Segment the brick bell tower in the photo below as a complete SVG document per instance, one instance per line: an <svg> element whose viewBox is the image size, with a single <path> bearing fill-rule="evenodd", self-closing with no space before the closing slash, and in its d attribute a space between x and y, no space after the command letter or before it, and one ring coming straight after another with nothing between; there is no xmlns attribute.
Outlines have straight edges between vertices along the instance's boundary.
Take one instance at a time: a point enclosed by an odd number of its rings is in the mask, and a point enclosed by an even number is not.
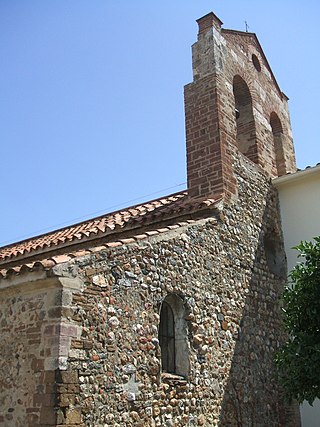
<svg viewBox="0 0 320 427"><path fill-rule="evenodd" d="M188 192L193 197L220 197L231 198L238 193L233 168L235 155L245 156L261 171L267 176L272 178L296 171L296 167L291 128L286 95L281 91L255 34L247 32L223 29L221 20L212 12L197 20L199 30L197 42L192 46L193 82L185 86L185 102Z"/></svg>

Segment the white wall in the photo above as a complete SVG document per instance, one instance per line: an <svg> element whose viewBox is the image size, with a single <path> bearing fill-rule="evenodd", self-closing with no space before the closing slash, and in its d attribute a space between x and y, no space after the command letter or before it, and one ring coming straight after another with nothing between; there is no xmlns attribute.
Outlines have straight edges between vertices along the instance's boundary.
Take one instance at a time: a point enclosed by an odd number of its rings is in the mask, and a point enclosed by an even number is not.
<svg viewBox="0 0 320 427"><path fill-rule="evenodd" d="M288 271L292 270L298 260L296 251L291 249L303 240L312 240L313 237L320 235L320 165L294 174L278 178L273 181L279 192L281 216L285 247L288 265ZM303 427L319 427L320 423L320 401L316 400L312 408L308 403L304 403L301 407L301 418Z"/></svg>

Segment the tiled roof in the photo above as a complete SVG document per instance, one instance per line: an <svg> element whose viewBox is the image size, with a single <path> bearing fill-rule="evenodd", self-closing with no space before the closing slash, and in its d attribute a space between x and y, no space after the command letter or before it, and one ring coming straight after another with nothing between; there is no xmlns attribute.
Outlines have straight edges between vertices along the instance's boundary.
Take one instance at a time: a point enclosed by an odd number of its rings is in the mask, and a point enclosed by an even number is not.
<svg viewBox="0 0 320 427"><path fill-rule="evenodd" d="M281 176L277 177L272 180L273 184L277 187L284 185L287 183L297 181L304 178L305 177L310 176L315 174L319 175L320 169L320 163L318 163L314 166L307 166L303 169L298 169L294 172L291 173L291 172Z"/></svg>
<svg viewBox="0 0 320 427"><path fill-rule="evenodd" d="M151 224L156 224L161 221L208 208L214 205L218 201L213 199L193 199L188 196L187 192L183 191L172 195L101 216L45 234L0 248L0 268L8 269L12 266L19 268L23 265L27 266L32 258L33 269L37 261L46 258L46 262L56 264L55 258L49 256L63 253L71 253L74 246L83 244L88 248L93 240L107 238L102 241L107 247L111 247L133 242L170 229L169 227L156 228L136 234L141 228ZM122 234L127 231L132 231L129 236Z"/></svg>
<svg viewBox="0 0 320 427"><path fill-rule="evenodd" d="M131 238L121 239L90 248L82 249L70 252L60 255L53 256L35 261L29 262L21 260L20 264L15 266L1 269L1 263L0 266L0 279L7 278L27 272L44 271L49 271L55 266L62 263L70 261L74 258L83 256L98 252L106 249L121 246L125 244L137 242L148 237L153 236L189 225L195 222L195 220L189 219L188 220L179 222L175 224L160 228L137 235L133 235Z"/></svg>
<svg viewBox="0 0 320 427"><path fill-rule="evenodd" d="M299 169L297 169L297 173L298 172L309 169L315 168L320 166L320 162L319 161L316 165L310 166L311 165L306 166L303 170Z"/></svg>

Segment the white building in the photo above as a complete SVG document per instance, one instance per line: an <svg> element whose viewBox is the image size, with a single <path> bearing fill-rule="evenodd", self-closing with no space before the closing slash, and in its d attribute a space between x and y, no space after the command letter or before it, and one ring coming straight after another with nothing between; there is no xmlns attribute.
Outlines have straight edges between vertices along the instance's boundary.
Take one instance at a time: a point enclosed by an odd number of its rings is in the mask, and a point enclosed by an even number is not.
<svg viewBox="0 0 320 427"><path fill-rule="evenodd" d="M288 268L289 273L298 261L297 256L298 252L292 248L296 246L302 241L311 240L316 236L320 236L320 163L317 166L308 168L302 171L276 178L273 182L279 193L281 217ZM301 407L301 415L302 427L319 427L320 423L320 400L316 400L312 408L308 403L304 403Z"/></svg>

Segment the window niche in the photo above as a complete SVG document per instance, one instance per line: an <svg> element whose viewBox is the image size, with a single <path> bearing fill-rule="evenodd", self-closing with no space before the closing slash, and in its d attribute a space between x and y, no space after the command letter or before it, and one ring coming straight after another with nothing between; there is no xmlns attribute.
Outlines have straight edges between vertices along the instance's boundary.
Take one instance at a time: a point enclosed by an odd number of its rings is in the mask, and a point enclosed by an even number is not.
<svg viewBox="0 0 320 427"><path fill-rule="evenodd" d="M275 233L267 233L264 238L264 250L267 264L270 271L277 276L281 278L286 278L286 258L284 250L281 239L279 235Z"/></svg>
<svg viewBox="0 0 320 427"><path fill-rule="evenodd" d="M252 62L255 68L258 72L261 72L261 67L258 57L254 54L252 54Z"/></svg>
<svg viewBox="0 0 320 427"><path fill-rule="evenodd" d="M162 304L160 313L159 336L159 340L161 351L161 360L162 372L187 377L189 373L189 360L188 353L187 330L187 323L185 319L185 309L183 301L177 294L169 294L164 300Z"/></svg>
<svg viewBox="0 0 320 427"><path fill-rule="evenodd" d="M274 146L276 166L277 168L277 176L281 176L286 174L286 169L284 153L283 148L283 141L284 137L281 122L278 116L275 112L272 112L270 116L270 123L272 130Z"/></svg>
<svg viewBox="0 0 320 427"><path fill-rule="evenodd" d="M256 141L256 131L252 105L252 98L248 87L245 81L238 75L236 75L233 80L233 91L235 103L236 134L237 145L241 153L248 157L252 162L258 163L258 157Z"/></svg>

